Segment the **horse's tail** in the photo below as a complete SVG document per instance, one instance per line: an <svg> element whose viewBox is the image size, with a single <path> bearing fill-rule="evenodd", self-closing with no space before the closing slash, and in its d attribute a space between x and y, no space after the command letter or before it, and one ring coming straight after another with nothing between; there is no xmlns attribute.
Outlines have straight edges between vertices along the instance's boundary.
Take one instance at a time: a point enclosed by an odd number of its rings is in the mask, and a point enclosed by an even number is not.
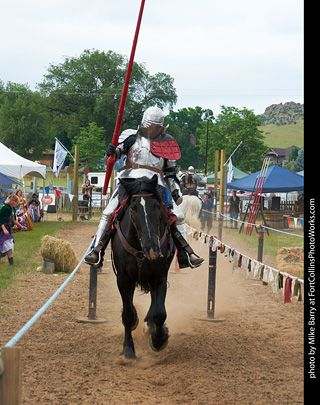
<svg viewBox="0 0 320 405"><path fill-rule="evenodd" d="M201 202L197 197L195 198L189 198L187 206L184 215L185 221L188 225L197 230L201 230L200 212L201 214Z"/></svg>

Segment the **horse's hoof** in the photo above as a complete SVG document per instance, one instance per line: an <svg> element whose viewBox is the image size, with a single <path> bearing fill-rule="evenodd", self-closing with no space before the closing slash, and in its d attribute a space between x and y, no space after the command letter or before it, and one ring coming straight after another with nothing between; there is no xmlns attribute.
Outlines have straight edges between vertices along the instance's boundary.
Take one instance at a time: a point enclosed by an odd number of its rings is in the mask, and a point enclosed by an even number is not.
<svg viewBox="0 0 320 405"><path fill-rule="evenodd" d="M162 351L163 350L167 347L168 343L168 336L166 339L159 347L157 345L157 347L153 345L152 335L150 335L149 340L150 346L153 351L158 352Z"/></svg>
<svg viewBox="0 0 320 405"><path fill-rule="evenodd" d="M154 331L151 332L149 339L150 346L152 349L152 350L157 352L161 351L167 347L168 343L169 336L168 332L168 328L165 326L163 326L162 329L163 334L161 338L156 337L156 332Z"/></svg>
<svg viewBox="0 0 320 405"><path fill-rule="evenodd" d="M134 350L132 348L126 347L126 349L125 347L121 353L121 355L123 355L126 359L131 360L137 359L136 358L136 356Z"/></svg>

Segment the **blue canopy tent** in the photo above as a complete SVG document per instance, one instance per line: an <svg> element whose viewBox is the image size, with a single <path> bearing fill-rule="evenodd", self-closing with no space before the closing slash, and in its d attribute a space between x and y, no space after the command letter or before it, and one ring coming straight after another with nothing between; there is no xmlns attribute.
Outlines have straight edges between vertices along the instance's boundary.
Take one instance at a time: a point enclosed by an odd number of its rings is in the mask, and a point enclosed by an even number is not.
<svg viewBox="0 0 320 405"><path fill-rule="evenodd" d="M21 186L22 186L22 183L18 182L20 181L15 180L8 176L0 172L0 184L2 183L11 185L13 184L17 184Z"/></svg>
<svg viewBox="0 0 320 405"><path fill-rule="evenodd" d="M8 176L0 172L0 190L9 188L13 185L11 184L17 184L22 186L22 183L18 182L20 181L15 180ZM6 197L2 197L0 200L0 206L6 199Z"/></svg>
<svg viewBox="0 0 320 405"><path fill-rule="evenodd" d="M275 165L268 168L263 188L263 193L277 193L295 191L304 191L304 177L288 170ZM251 192L257 186L256 182L257 178L260 174L260 171L259 171L235 181L227 183L227 188L231 189L247 191Z"/></svg>

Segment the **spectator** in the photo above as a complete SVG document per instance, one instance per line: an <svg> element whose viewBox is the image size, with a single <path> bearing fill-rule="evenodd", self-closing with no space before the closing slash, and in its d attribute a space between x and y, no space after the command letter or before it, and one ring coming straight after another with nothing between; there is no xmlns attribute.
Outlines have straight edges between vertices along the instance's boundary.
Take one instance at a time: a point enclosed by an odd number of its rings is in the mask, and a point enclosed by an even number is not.
<svg viewBox="0 0 320 405"><path fill-rule="evenodd" d="M31 199L28 204L28 212L33 223L34 222L38 222L41 220L42 214L41 216L40 202L36 193L33 193Z"/></svg>
<svg viewBox="0 0 320 405"><path fill-rule="evenodd" d="M299 214L303 214L304 212L304 194L302 194L298 201L298 212Z"/></svg>
<svg viewBox="0 0 320 405"><path fill-rule="evenodd" d="M32 196L32 200L35 200L37 207L41 208L40 207L40 202L37 194L35 193L33 193Z"/></svg>
<svg viewBox="0 0 320 405"><path fill-rule="evenodd" d="M23 196L21 189L17 189L16 193L14 193L18 196L19 200L19 203L23 203L25 209L26 208L27 210L27 202L25 198Z"/></svg>
<svg viewBox="0 0 320 405"><path fill-rule="evenodd" d="M213 203L210 198L210 194L209 193L205 193L204 196L204 198L202 206L202 226L203 230L205 230L205 226L207 226L207 232L209 232L212 226L212 219Z"/></svg>
<svg viewBox="0 0 320 405"><path fill-rule="evenodd" d="M17 220L19 223L21 225L27 228L26 215L25 211L24 210L24 205L21 201L19 204L18 202L18 209L16 210L16 214Z"/></svg>
<svg viewBox="0 0 320 405"><path fill-rule="evenodd" d="M6 255L8 256L9 265L14 265L13 256L14 244L14 240L11 233L12 226L12 222L17 225L20 229L27 230L27 228L19 224L14 217L15 211L18 205L19 201L19 196L11 194L9 195L4 204L0 209L0 259Z"/></svg>
<svg viewBox="0 0 320 405"><path fill-rule="evenodd" d="M33 230L33 225L29 214L28 213L27 208L28 210L28 205L26 200L23 196L21 189L17 189L16 193L15 193L17 197L18 195L19 201L19 203L23 203L25 215L26 220L27 224L27 228L30 230Z"/></svg>
<svg viewBox="0 0 320 405"><path fill-rule="evenodd" d="M33 198L29 203L28 210L28 212L32 221L32 222L36 222L40 221L41 217L40 216L39 208L37 204L37 200Z"/></svg>
<svg viewBox="0 0 320 405"><path fill-rule="evenodd" d="M91 207L92 194L92 191L95 191L95 187L94 186L90 184L90 180L88 178L82 186L83 202L83 207L80 208L80 220L86 220L85 214L88 210L89 202Z"/></svg>
<svg viewBox="0 0 320 405"><path fill-rule="evenodd" d="M44 213L42 207L41 209L41 205L38 195L35 193L32 194L32 200L33 198L36 202L37 208L38 221L40 222L42 217L44 216Z"/></svg>
<svg viewBox="0 0 320 405"><path fill-rule="evenodd" d="M230 216L230 227L233 228L233 222L235 222L235 229L237 229L238 225L237 219L238 219L239 210L240 200L238 196L236 194L236 190L233 190L232 195L229 200L230 206L229 212Z"/></svg>

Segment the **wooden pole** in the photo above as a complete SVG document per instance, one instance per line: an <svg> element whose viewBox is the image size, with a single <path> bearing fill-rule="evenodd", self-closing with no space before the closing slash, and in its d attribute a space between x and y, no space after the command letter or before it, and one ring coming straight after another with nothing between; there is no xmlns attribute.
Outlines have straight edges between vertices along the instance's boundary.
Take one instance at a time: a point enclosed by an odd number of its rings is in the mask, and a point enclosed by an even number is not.
<svg viewBox="0 0 320 405"><path fill-rule="evenodd" d="M207 317L210 318L214 318L215 308L215 301L216 279L216 265L217 249L213 250L212 249L212 244L211 242L209 249L209 261L208 282L208 292L207 313Z"/></svg>
<svg viewBox="0 0 320 405"><path fill-rule="evenodd" d="M76 221L77 220L78 206L78 176L79 156L79 148L76 144L75 149L74 159L74 164L73 191L72 210L72 221Z"/></svg>
<svg viewBox="0 0 320 405"><path fill-rule="evenodd" d="M1 405L17 405L21 404L22 371L21 366L21 347L1 347L1 356L3 361L4 371L2 376L0 379L0 401Z"/></svg>
<svg viewBox="0 0 320 405"><path fill-rule="evenodd" d="M90 268L90 275L89 296L89 307L88 316L86 317L82 317L75 319L80 323L105 323L107 319L104 319L98 318L96 311L97 305L97 279L98 269L95 267L91 265Z"/></svg>
<svg viewBox="0 0 320 405"><path fill-rule="evenodd" d="M207 110L207 125L206 142L206 148L205 165L205 176L207 176L207 167L208 151L208 146L209 130L209 110Z"/></svg>
<svg viewBox="0 0 320 405"><path fill-rule="evenodd" d="M224 204L225 182L225 165L224 167L225 162L226 154L225 150L221 150L221 155L220 174L220 187L219 212L222 216L224 213Z"/></svg>
<svg viewBox="0 0 320 405"><path fill-rule="evenodd" d="M216 150L215 153L215 170L214 187L215 205L215 212L217 212L217 207L218 189L218 176L219 158L219 150Z"/></svg>

